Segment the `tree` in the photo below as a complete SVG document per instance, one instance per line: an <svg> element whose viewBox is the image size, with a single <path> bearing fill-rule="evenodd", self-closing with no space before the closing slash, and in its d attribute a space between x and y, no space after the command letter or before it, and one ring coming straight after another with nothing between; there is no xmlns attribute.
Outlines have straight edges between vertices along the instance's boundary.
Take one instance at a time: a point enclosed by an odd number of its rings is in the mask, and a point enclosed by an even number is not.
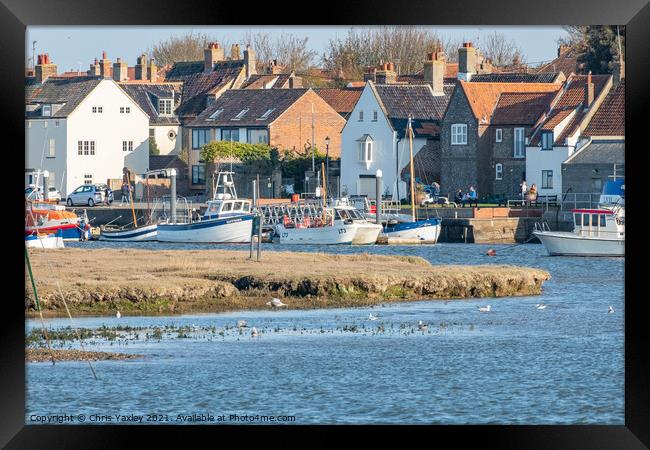
<svg viewBox="0 0 650 450"><path fill-rule="evenodd" d="M178 36L173 36L166 40L154 44L152 48L147 50L148 54L152 55L158 66L162 66L176 62L183 61L199 61L204 59L204 50L209 42L219 40L210 38L204 34L191 32ZM227 42L223 40L219 44L225 48L229 46Z"/></svg>
<svg viewBox="0 0 650 450"><path fill-rule="evenodd" d="M522 64L522 51L513 40L508 40L503 34L497 33L496 31L489 34L485 40L485 42L481 42L481 50L485 57L491 60L493 65L500 67L513 65L514 64Z"/></svg>
<svg viewBox="0 0 650 450"><path fill-rule="evenodd" d="M152 135L149 139L149 154L152 155L159 155L160 151L157 145L155 138Z"/></svg>
<svg viewBox="0 0 650 450"><path fill-rule="evenodd" d="M298 37L289 33L284 33L274 36L269 32L260 31L255 33L251 32L246 33L244 37L245 42L250 43L255 50L258 66L262 67L270 61L275 60L288 71L294 71L298 73L306 72L313 64L316 52L308 48L308 37Z"/></svg>
<svg viewBox="0 0 650 450"><path fill-rule="evenodd" d="M567 36L560 38L557 43L570 46L576 52L578 63L582 65L584 72L592 71L593 73L604 74L612 73L614 64L620 58L624 60L625 52L625 26L599 25L592 26L566 26L565 29Z"/></svg>
<svg viewBox="0 0 650 450"><path fill-rule="evenodd" d="M322 57L324 68L333 71L342 72L345 79L363 79L364 68L378 65L384 62L394 62L399 73L414 73L422 69L426 54L445 47L444 43L435 32L417 26L382 26L377 28L357 29L351 27L346 37L330 39L328 51Z"/></svg>

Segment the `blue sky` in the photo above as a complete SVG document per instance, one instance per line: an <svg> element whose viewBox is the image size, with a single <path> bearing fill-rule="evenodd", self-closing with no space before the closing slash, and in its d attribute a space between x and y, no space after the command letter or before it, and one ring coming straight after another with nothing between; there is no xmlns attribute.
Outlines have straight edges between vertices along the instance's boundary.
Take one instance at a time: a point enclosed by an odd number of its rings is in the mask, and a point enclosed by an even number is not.
<svg viewBox="0 0 650 450"><path fill-rule="evenodd" d="M350 26L271 26L267 27L225 26L80 26L73 27L55 26L34 26L27 29L26 38L26 60L32 56L32 41L36 40L36 54L49 53L52 61L57 64L60 72L71 70L87 70L90 63L105 50L109 59L114 62L119 56L130 65L135 65L136 57L157 42L168 39L171 35L180 35L190 31L206 34L216 40L244 43L242 37L248 31L268 31L275 33L289 32L302 37L309 36L308 45L320 55L325 52L330 38L337 36L345 36ZM557 39L566 34L560 26L528 26L524 27L508 26L434 26L429 27L443 36L472 41L480 47L481 37L496 30L517 43L522 50L528 62L532 63L554 59L557 51Z"/></svg>

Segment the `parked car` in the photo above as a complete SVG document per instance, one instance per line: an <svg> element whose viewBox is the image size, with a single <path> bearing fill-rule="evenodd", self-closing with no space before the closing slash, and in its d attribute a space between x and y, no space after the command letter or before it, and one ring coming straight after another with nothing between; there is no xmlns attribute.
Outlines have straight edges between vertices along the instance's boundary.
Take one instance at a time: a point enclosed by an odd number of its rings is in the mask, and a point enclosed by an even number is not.
<svg viewBox="0 0 650 450"><path fill-rule="evenodd" d="M55 200L59 203L62 199L61 193L55 188L57 187L50 186L48 190L48 199L51 200Z"/></svg>
<svg viewBox="0 0 650 450"><path fill-rule="evenodd" d="M74 190L72 193L68 195L66 202L68 206L81 205L87 205L91 207L104 202L106 186L105 184L89 184L87 185L83 185ZM109 190L109 203L112 202L112 192Z"/></svg>

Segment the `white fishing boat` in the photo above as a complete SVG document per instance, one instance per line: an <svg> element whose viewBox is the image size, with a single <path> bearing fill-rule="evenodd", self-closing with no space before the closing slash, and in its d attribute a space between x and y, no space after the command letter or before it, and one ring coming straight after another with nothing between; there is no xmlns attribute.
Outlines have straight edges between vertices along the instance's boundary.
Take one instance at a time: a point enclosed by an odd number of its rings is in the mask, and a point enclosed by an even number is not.
<svg viewBox="0 0 650 450"><path fill-rule="evenodd" d="M195 220L192 214L187 210L185 214L179 215L172 211L171 217L167 223L159 223L157 229L157 240L163 242L206 243L247 243L251 241L254 214L252 212L252 200L237 198L233 177L233 172L218 172L217 177L217 182L213 199L208 201L206 210L203 216ZM218 192L220 187L223 192Z"/></svg>
<svg viewBox="0 0 650 450"><path fill-rule="evenodd" d="M64 248L64 242L61 230L60 232L49 234L31 234L25 236L25 246L32 248L36 248L51 249Z"/></svg>
<svg viewBox="0 0 650 450"><path fill-rule="evenodd" d="M353 206L341 199L335 201L335 203L333 207L336 217L344 223L354 226L356 229L352 243L353 244L363 245L368 244L375 244L382 229L381 225L376 224L366 220L362 213Z"/></svg>
<svg viewBox="0 0 650 450"><path fill-rule="evenodd" d="M601 203L597 209L572 209L574 228L572 232L551 231L548 225L536 223L533 233L544 245L549 255L556 256L560 255L567 256L614 256L621 257L625 255L625 228L624 185L617 183L620 187L620 195L606 193L611 190L613 182L607 182L601 197L607 203Z"/></svg>
<svg viewBox="0 0 650 450"><path fill-rule="evenodd" d="M276 225L275 231L279 244L307 244L322 245L345 244L352 244L358 228L352 222L346 223L340 219L335 219L334 209L325 207L323 217L311 219L307 216L300 220L293 221L285 216L283 223Z"/></svg>

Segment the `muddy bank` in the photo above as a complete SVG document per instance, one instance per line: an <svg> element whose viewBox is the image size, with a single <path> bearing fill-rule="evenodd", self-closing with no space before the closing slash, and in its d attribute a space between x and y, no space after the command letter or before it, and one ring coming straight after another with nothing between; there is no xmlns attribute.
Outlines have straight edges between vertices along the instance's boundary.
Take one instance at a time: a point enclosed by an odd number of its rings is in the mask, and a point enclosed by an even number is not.
<svg viewBox="0 0 650 450"><path fill-rule="evenodd" d="M108 352L101 352L74 350L53 349L49 350L45 348L26 348L25 358L27 362L51 362L53 358L55 362L66 361L89 361L112 360L127 360L141 358L143 356L139 355Z"/></svg>
<svg viewBox="0 0 650 450"><path fill-rule="evenodd" d="M248 251L206 250L172 250L92 249L67 248L53 252L34 250L30 253L42 305L47 315L60 315L66 313L57 285L57 281L72 312L76 314L114 314L118 310L123 314L170 314L197 311L219 312L223 311L267 308L266 303L272 296L282 298L289 308L298 309L365 306L390 301L536 295L541 292L543 282L550 279L550 274L542 269L508 266L455 266L433 265L421 258L408 256L346 255L265 251L260 262L247 260ZM26 315L35 315L35 305L30 284L26 284L25 303Z"/></svg>

